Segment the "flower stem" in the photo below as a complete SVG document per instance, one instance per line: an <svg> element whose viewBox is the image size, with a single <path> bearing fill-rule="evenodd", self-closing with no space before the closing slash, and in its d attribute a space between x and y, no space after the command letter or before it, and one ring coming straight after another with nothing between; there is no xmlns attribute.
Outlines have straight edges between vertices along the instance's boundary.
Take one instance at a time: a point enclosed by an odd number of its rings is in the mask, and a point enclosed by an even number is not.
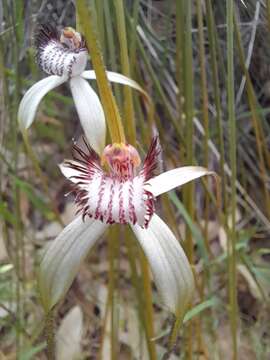
<svg viewBox="0 0 270 360"><path fill-rule="evenodd" d="M120 51L121 65L123 74L129 77L131 76L129 58L128 54L127 39L124 8L123 4L123 0L115 0L114 4L116 12L116 20L120 47ZM134 111L132 93L130 88L126 86L124 89L124 105L125 103L124 113L125 117L124 117L127 130L127 134L128 142L134 146L136 145L136 129L134 119Z"/></svg>
<svg viewBox="0 0 270 360"><path fill-rule="evenodd" d="M175 317L174 320L172 328L170 333L169 340L169 344L168 349L164 355L163 354L162 360L166 360L169 359L175 347L177 339L178 333L179 335L179 330L183 322L183 313L182 315Z"/></svg>
<svg viewBox="0 0 270 360"><path fill-rule="evenodd" d="M121 118L118 108L109 83L106 74L101 52L99 48L97 37L94 28L94 24L91 11L86 0L79 0L76 2L77 6L77 11L79 18L80 24L86 39L87 46L91 55L92 64L96 73L98 87L107 122L111 137L111 141L117 143L125 142L125 136Z"/></svg>
<svg viewBox="0 0 270 360"><path fill-rule="evenodd" d="M231 229L229 229L228 259L229 261L229 288L231 329L233 348L233 359L235 360L238 358L237 351L237 318L238 312L237 305L236 260L236 168L237 164L236 151L236 130L235 107L235 103L234 98L235 94L234 87L234 0L227 0L227 73L228 71L227 78L228 108L229 132L230 163L232 172L231 181L231 197L230 199L232 215L231 213L232 220Z"/></svg>
<svg viewBox="0 0 270 360"><path fill-rule="evenodd" d="M55 352L54 325L54 315L53 310L51 310L47 313L46 318L46 325L45 329L46 333L47 351L47 355L49 360L54 360L55 358Z"/></svg>
<svg viewBox="0 0 270 360"><path fill-rule="evenodd" d="M210 59L210 63L212 78L213 94L216 111L216 116L218 136L219 149L220 157L219 165L220 165L219 171L221 180L223 203L225 208L227 208L227 202L226 179L224 167L225 161L224 138L222 120L222 116L221 95L220 91L221 87L219 78L220 76L218 69L218 47L216 35L217 32L214 15L213 11L212 0L206 0L206 16L207 34L209 43Z"/></svg>
<svg viewBox="0 0 270 360"><path fill-rule="evenodd" d="M184 23L183 46L183 85L184 104L183 108L185 117L186 152L186 164L193 164L194 160L194 142L193 131L194 103L194 90L193 85L194 79L192 37L192 3L186 0L182 0L181 4L182 11L185 15L183 19ZM193 222L195 218L194 197L194 183L190 183L185 187L184 194L184 200L188 214ZM193 356L194 339L193 334L193 322L190 323L187 328L188 336L186 347L186 357L188 360L192 360ZM192 234L191 230L186 226L186 238L185 242L186 246L186 253L189 261L192 265L194 261L194 254ZM173 336L177 330L181 317L179 316L180 319L176 321ZM178 14L178 19L181 19L181 15ZM181 10L179 6L178 12Z"/></svg>

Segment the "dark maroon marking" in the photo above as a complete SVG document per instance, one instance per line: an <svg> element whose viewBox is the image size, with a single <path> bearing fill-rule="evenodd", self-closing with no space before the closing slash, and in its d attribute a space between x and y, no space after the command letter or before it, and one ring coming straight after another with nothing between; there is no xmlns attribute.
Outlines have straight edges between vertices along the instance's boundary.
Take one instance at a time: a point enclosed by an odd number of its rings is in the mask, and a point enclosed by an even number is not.
<svg viewBox="0 0 270 360"><path fill-rule="evenodd" d="M113 219L112 213L113 203L113 199L115 191L114 189L115 185L115 179L113 179L110 189L110 197L108 205L108 214L107 223L112 224L116 222Z"/></svg>
<svg viewBox="0 0 270 360"><path fill-rule="evenodd" d="M38 26L35 36L35 44L36 48L43 47L45 47L50 41L54 40L58 42L59 36L57 30L50 25L49 25L42 24Z"/></svg>
<svg viewBox="0 0 270 360"><path fill-rule="evenodd" d="M43 24L38 27L36 32L35 39L35 46L37 50L36 55L36 60L39 66L45 71L50 74L56 74L60 76L64 73L64 62L67 56L71 54L78 54L82 51L86 51L87 49L85 40L82 36L81 46L77 49L69 49L66 45L61 43L59 38L60 38L58 31L54 28L52 26ZM44 60L43 57L44 49L52 42L56 43L54 47L49 54L48 53ZM72 67L76 61L75 55L74 55L70 62L68 66L68 73L70 77L72 72Z"/></svg>
<svg viewBox="0 0 270 360"><path fill-rule="evenodd" d="M95 213L95 219L96 219L100 218L101 214L100 209L104 193L106 181L106 175L102 175L100 181L100 186L98 196L99 196Z"/></svg>
<svg viewBox="0 0 270 360"><path fill-rule="evenodd" d="M148 196L147 197L147 198L144 202L146 209L146 215L148 215L145 219L144 225L146 229L147 228L155 210L155 198L153 195L150 191L144 190L144 195Z"/></svg>
<svg viewBox="0 0 270 360"><path fill-rule="evenodd" d="M123 182L121 182L119 188L119 223L124 224L126 224L125 214L125 210L123 206L124 202L123 195Z"/></svg>
<svg viewBox="0 0 270 360"><path fill-rule="evenodd" d="M145 181L146 181L153 177L154 172L157 167L158 163L158 157L161 151L161 149L158 136L157 136L153 138L148 152L143 164L143 169L142 167L141 173L144 177Z"/></svg>

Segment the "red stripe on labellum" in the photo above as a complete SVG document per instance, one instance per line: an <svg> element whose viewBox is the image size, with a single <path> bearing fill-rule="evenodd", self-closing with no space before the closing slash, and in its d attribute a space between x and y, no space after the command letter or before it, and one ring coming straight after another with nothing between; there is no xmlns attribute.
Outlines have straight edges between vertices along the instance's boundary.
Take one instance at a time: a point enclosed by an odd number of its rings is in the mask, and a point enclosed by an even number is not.
<svg viewBox="0 0 270 360"><path fill-rule="evenodd" d="M119 189L119 222L123 224L126 223L125 216L124 202L123 195L123 182L121 182Z"/></svg>
<svg viewBox="0 0 270 360"><path fill-rule="evenodd" d="M112 208L113 210L113 199L115 191L115 187L114 189L115 184L115 180L113 179L110 189L110 197L108 205L108 217L106 222L109 224L113 224L115 221L113 219Z"/></svg>
<svg viewBox="0 0 270 360"><path fill-rule="evenodd" d="M95 219L99 219L102 214L101 213L100 209L104 193L105 190L105 186L106 182L105 175L102 175L100 179L100 187L98 195L98 201L95 213Z"/></svg>
<svg viewBox="0 0 270 360"><path fill-rule="evenodd" d="M113 169L107 172L102 169L99 157L90 146L86 143L86 151L74 144L73 151L73 155L75 162L71 161L67 161L63 164L74 170L75 175L72 176L72 181L77 180L71 192L75 195L75 202L78 207L78 212L82 213L83 219L87 216L103 221L109 224L118 223L125 224L130 223L134 224L138 223L142 227L147 227L155 210L154 204L155 198L151 192L144 190L144 185L157 165L157 157L160 152L159 146L157 144L157 139L154 139L151 146L145 161L143 168L138 176L127 176L127 167L129 167L126 156L124 159L124 164L119 163L119 155L117 159L117 164L113 164L113 158L110 159ZM119 173L115 170L119 168Z"/></svg>

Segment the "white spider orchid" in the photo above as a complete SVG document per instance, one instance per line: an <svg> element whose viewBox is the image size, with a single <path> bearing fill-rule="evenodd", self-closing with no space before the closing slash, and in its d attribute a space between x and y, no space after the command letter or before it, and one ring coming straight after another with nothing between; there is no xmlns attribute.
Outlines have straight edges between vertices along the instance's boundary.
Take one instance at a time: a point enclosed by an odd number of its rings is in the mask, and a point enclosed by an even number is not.
<svg viewBox="0 0 270 360"><path fill-rule="evenodd" d="M66 293L78 271L80 264L98 239L112 223L129 224L133 231L150 264L154 279L165 306L176 315L185 311L193 293L194 284L193 275L187 258L177 239L168 227L155 212L154 202L156 197L178 186L205 175L214 174L201 167L189 166L173 169L153 178L153 173L157 165L160 151L158 138L154 138L140 171L136 173L136 169L140 164L140 158L135 148L127 144L115 144L106 146L101 159L93 149L87 145L87 152L74 145L74 160L66 161L60 165L61 172L73 183L73 190L80 215L63 230L48 249L43 258L40 266L39 283L41 299L46 310L50 310L60 299Z"/></svg>
<svg viewBox="0 0 270 360"><path fill-rule="evenodd" d="M48 26L42 25L36 36L37 62L41 69L45 72L50 75L34 84L25 94L21 101L18 111L18 120L21 130L24 131L29 128L34 120L37 109L42 99L47 93L65 82L69 82L72 94L82 127L89 143L100 154L105 147L106 128L104 112L99 99L96 93L85 79L95 79L96 77L94 70L84 71L87 64L88 53L84 39L80 34L70 27L64 28L59 36L57 32L52 28ZM144 93L141 87L134 81L120 74L107 71L107 76L109 81L130 86Z"/></svg>

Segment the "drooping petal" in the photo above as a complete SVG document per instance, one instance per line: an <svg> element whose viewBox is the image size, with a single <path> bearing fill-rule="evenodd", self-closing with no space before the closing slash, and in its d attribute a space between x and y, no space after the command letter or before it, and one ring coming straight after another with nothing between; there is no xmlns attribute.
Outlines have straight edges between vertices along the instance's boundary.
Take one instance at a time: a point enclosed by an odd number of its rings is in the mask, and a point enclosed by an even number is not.
<svg viewBox="0 0 270 360"><path fill-rule="evenodd" d="M148 99L148 95L139 84L135 81L121 74L115 72L107 71L106 72L109 81L112 82L120 84L129 86L140 92L142 94ZM96 75L94 70L87 70L83 72L82 72L81 76L84 78L89 80L96 79Z"/></svg>
<svg viewBox="0 0 270 360"><path fill-rule="evenodd" d="M197 166L185 166L187 167L182 167L171 170L163 173L155 177L148 180L146 186L145 184L145 189L151 191L154 196L156 197L162 194L175 188L183 185L191 181L206 175L216 175L214 172L210 171L205 168Z"/></svg>
<svg viewBox="0 0 270 360"><path fill-rule="evenodd" d="M41 301L46 311L49 311L66 293L73 281L79 269L80 265L85 258L92 247L105 230L107 226L102 222L88 218L83 221L81 216L79 216L66 227L53 242L46 252L40 265L39 276L39 286Z"/></svg>
<svg viewBox="0 0 270 360"><path fill-rule="evenodd" d="M38 107L40 102L45 95L50 91L63 83L67 80L67 77L60 77L56 75L52 75L43 79L36 83L26 92L21 101L19 106L18 113L18 119L19 125L22 131L30 127L33 121Z"/></svg>
<svg viewBox="0 0 270 360"><path fill-rule="evenodd" d="M194 280L190 265L184 252L179 243L172 232L164 222L155 214L152 218L147 229L143 229L137 225L131 226L149 262L153 275L155 283L160 293L165 306L172 312L179 316L184 314L190 301L191 301L194 288Z"/></svg>
<svg viewBox="0 0 270 360"><path fill-rule="evenodd" d="M105 118L102 106L99 99L97 95L86 80L78 76L70 79L70 86L73 97L75 104L80 120L82 126L86 137L91 147L99 154L101 154L105 146L106 126L105 122Z"/></svg>

